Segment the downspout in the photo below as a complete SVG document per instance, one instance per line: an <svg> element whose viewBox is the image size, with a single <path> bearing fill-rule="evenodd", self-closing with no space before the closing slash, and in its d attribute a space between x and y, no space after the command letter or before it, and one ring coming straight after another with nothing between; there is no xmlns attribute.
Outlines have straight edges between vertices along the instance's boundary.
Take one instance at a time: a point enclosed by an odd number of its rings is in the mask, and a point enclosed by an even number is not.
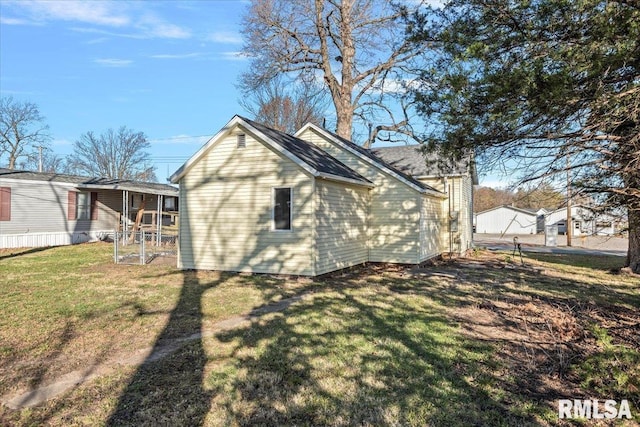
<svg viewBox="0 0 640 427"><path fill-rule="evenodd" d="M316 197L317 199L316 188L316 178L312 176L312 197L311 201L312 207L312 229L311 256L311 260L312 275L313 277L317 276L317 261L318 257L317 250L317 227L318 215Z"/></svg>

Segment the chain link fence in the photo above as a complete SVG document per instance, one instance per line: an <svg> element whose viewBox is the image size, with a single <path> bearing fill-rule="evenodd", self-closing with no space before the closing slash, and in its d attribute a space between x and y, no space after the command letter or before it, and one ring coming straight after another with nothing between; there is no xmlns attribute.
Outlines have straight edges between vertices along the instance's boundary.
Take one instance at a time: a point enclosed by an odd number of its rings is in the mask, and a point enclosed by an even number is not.
<svg viewBox="0 0 640 427"><path fill-rule="evenodd" d="M114 232L114 260L116 264L142 265L150 262L157 257L173 257L177 256L177 248L178 238L177 234L169 234L142 230L137 232L129 231L128 232L118 231Z"/></svg>

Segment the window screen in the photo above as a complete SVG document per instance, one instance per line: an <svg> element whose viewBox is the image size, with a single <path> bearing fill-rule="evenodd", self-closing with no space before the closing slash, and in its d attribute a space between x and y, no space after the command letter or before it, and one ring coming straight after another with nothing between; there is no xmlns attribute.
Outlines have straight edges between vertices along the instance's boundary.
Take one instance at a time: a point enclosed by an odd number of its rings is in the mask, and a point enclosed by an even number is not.
<svg viewBox="0 0 640 427"><path fill-rule="evenodd" d="M77 211L76 216L77 219L82 220L90 219L90 194L86 192L78 192L77 195L77 203L76 207Z"/></svg>
<svg viewBox="0 0 640 427"><path fill-rule="evenodd" d="M177 211L177 206L176 199L177 198L168 196L164 198L164 210L169 211Z"/></svg>
<svg viewBox="0 0 640 427"><path fill-rule="evenodd" d="M274 230L291 230L291 188L274 188L274 210L273 214L274 222Z"/></svg>

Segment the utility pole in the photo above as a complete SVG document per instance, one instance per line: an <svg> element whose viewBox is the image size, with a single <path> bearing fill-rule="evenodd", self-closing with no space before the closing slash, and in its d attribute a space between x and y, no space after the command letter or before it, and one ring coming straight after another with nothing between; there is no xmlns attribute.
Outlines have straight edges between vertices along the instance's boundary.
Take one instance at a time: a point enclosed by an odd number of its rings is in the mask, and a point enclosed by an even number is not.
<svg viewBox="0 0 640 427"><path fill-rule="evenodd" d="M571 199L572 195L571 190L571 182L570 161L569 154L567 154L567 211L566 228L566 232L567 246L572 246L572 218Z"/></svg>
<svg viewBox="0 0 640 427"><path fill-rule="evenodd" d="M38 170L41 174L43 171L43 160L42 153L43 147L44 146L40 145L37 147L39 151L39 166Z"/></svg>

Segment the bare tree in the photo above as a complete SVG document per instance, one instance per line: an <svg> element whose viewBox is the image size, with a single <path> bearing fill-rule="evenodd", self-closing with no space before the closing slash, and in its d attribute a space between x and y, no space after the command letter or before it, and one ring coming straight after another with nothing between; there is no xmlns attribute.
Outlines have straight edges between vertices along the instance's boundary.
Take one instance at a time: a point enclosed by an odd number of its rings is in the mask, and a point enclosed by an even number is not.
<svg viewBox="0 0 640 427"><path fill-rule="evenodd" d="M329 103L325 93L319 85L312 82L305 82L301 84L285 82L279 77L254 90L245 92L240 104L252 115L254 120L281 131L293 134L309 121L320 126L323 122L324 115Z"/></svg>
<svg viewBox="0 0 640 427"><path fill-rule="evenodd" d="M44 122L44 118L40 113L37 105L30 102L15 101L12 97L4 97L0 99L0 158L6 154L8 157L8 169L15 169L16 163L19 158L31 153L31 150L38 145L47 143L50 138L48 131L48 127Z"/></svg>
<svg viewBox="0 0 640 427"><path fill-rule="evenodd" d="M154 169L150 164L150 154L144 150L149 148L150 144L143 132L136 132L123 126L117 130L110 129L98 136L90 131L84 134L74 144L74 152L68 157L68 169L77 174L117 179L127 179L145 181L157 181Z"/></svg>
<svg viewBox="0 0 640 427"><path fill-rule="evenodd" d="M253 58L251 69L241 77L241 86L247 89L256 89L280 74L287 74L298 79L320 79L329 91L336 113L336 131L340 136L351 139L354 117L369 123L386 118L387 123L373 128L367 146L376 137L397 132L413 136L410 120L410 104L391 102L391 98L404 91L403 83L418 51L412 39L405 37L404 17L409 6L399 7L386 0L253 0L243 22L245 40L244 53ZM395 119L399 112L401 120Z"/></svg>
<svg viewBox="0 0 640 427"><path fill-rule="evenodd" d="M58 155L47 148L42 149L42 158L37 150L25 156L25 159L19 163L20 170L39 171L41 161L42 163L42 172L49 173L61 173L66 171L66 163L65 158Z"/></svg>

